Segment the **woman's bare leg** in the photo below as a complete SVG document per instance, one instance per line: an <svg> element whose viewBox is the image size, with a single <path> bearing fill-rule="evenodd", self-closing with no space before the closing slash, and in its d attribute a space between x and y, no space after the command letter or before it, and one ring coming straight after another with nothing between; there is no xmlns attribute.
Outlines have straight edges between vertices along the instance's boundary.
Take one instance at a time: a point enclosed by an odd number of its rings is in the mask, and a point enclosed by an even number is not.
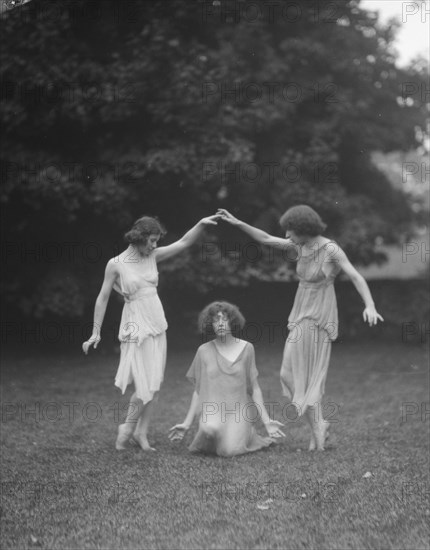
<svg viewBox="0 0 430 550"><path fill-rule="evenodd" d="M317 407L308 407L306 413L306 417L311 427L312 431L311 442L310 440L309 450L312 451L316 449L320 451L324 451L324 447L329 435L328 433L329 427L329 423L325 421L323 417L319 406Z"/></svg>
<svg viewBox="0 0 430 550"><path fill-rule="evenodd" d="M147 437L149 425L158 399L158 391L154 395L152 400L144 405L136 426L134 432L133 437L137 442L142 449L146 451L150 450L154 451L155 449L149 445Z"/></svg>
<svg viewBox="0 0 430 550"><path fill-rule="evenodd" d="M309 451L314 451L316 448L315 427L315 412L312 407L308 407L305 413L305 417L310 427L311 431L311 437L309 445Z"/></svg>
<svg viewBox="0 0 430 550"><path fill-rule="evenodd" d="M142 411L142 402L137 396L135 391L130 399L127 413L125 423L119 425L118 430L118 434L116 442L116 450L123 450L127 448L127 444L129 441L136 427L139 418Z"/></svg>

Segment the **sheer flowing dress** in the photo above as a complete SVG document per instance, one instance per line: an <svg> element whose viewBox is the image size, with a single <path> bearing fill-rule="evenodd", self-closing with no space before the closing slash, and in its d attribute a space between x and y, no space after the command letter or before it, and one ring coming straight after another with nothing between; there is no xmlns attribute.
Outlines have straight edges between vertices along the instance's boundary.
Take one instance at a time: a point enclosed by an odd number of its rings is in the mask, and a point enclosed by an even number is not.
<svg viewBox="0 0 430 550"><path fill-rule="evenodd" d="M157 293L158 273L154 252L142 258L137 258L127 251L109 261L117 263L120 276L114 285L114 289L124 297L124 304L118 337L121 343L120 361L114 384L124 393L129 383L134 382L137 397L142 400L144 404L152 400L154 393L159 390L164 377L167 350L166 335L167 324L161 302Z"/></svg>
<svg viewBox="0 0 430 550"><path fill-rule="evenodd" d="M254 424L260 412L250 396L252 392L252 385L258 374L255 363L255 354L253 345L248 341L236 360L232 361L220 354L214 340L200 346L191 366L186 375L189 380L193 383L199 396L200 417L198 431L189 448L190 451L214 454L227 457L247 453L269 446L272 442L271 438L261 436L256 432Z"/></svg>
<svg viewBox="0 0 430 550"><path fill-rule="evenodd" d="M336 297L334 287L334 280L340 270L338 263L332 258L339 245L330 241L311 254L306 256L300 255L297 264L297 273L300 281L291 313L288 320L288 327L290 332L285 345L280 375L283 393L287 397L295 404L299 416L305 413L308 406L318 406L324 393L325 385L331 350L331 342L338 337L338 315Z"/></svg>

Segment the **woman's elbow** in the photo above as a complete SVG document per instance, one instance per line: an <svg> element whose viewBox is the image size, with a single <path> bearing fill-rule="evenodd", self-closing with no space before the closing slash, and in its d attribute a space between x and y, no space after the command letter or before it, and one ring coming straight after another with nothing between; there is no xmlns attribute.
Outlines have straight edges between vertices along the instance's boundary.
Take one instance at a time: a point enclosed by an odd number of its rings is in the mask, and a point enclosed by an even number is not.
<svg viewBox="0 0 430 550"><path fill-rule="evenodd" d="M351 280L355 286L362 286L363 284L366 285L366 282L364 278L359 272L356 272L352 274L351 273L350 278Z"/></svg>

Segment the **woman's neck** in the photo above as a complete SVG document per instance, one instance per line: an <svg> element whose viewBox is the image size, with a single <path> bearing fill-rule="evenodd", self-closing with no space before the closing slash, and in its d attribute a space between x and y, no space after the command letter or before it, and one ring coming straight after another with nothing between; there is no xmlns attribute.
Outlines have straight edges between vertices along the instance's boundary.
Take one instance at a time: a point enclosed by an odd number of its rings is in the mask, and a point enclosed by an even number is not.
<svg viewBox="0 0 430 550"><path fill-rule="evenodd" d="M306 247L305 248L310 250L314 250L320 247L322 244L323 237L320 235L316 235L318 236L312 236L307 239L302 243L302 247Z"/></svg>
<svg viewBox="0 0 430 550"><path fill-rule="evenodd" d="M131 243L129 245L129 249L132 256L137 259L140 260L141 260L147 257L149 255L139 251L139 250L136 246Z"/></svg>
<svg viewBox="0 0 430 550"><path fill-rule="evenodd" d="M221 346L228 346L232 344L236 341L236 339L232 334L231 332L228 332L222 335L217 335L215 339L216 343Z"/></svg>

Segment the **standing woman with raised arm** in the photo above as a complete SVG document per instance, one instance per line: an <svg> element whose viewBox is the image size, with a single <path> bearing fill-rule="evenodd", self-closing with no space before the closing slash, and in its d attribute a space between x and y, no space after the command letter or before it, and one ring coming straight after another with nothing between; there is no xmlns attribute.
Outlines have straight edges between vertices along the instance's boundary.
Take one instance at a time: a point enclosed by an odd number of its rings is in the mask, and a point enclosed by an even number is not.
<svg viewBox="0 0 430 550"><path fill-rule="evenodd" d="M321 412L321 403L324 391L331 350L331 342L338 337L338 318L336 298L333 284L336 276L342 270L349 276L364 302L363 319L371 326L376 325L378 319L384 321L376 310L369 288L365 280L351 264L343 250L335 243L322 235L326 228L319 215L308 205L298 205L287 210L281 218L280 225L286 232L286 239L272 236L239 220L223 208L218 210L223 219L243 230L257 241L263 244L276 247L294 247L297 253L297 273L300 280L293 307L288 320L288 326L290 333L285 345L281 370L281 383L284 395L289 398L296 407L298 416L304 415L312 429L309 450L323 450L328 434L329 423L324 421Z"/></svg>
<svg viewBox="0 0 430 550"><path fill-rule="evenodd" d="M133 381L135 390L130 400L125 424L119 425L116 446L117 450L125 449L129 441L133 439L144 450L155 450L149 445L147 437L149 423L164 375L166 359L166 334L167 324L162 305L157 293L158 277L157 263L179 254L194 243L206 225L215 224L219 215L214 215L202 219L179 240L169 245L157 248L158 240L166 233L157 218L145 216L138 219L124 237L129 247L118 256L108 260L103 283L95 305L93 329L91 338L82 344L83 350L86 355L90 347L96 348L101 338L101 329L107 305L112 289L124 296L124 305L119 333L121 344L120 362L114 384L124 393L128 385Z"/></svg>

